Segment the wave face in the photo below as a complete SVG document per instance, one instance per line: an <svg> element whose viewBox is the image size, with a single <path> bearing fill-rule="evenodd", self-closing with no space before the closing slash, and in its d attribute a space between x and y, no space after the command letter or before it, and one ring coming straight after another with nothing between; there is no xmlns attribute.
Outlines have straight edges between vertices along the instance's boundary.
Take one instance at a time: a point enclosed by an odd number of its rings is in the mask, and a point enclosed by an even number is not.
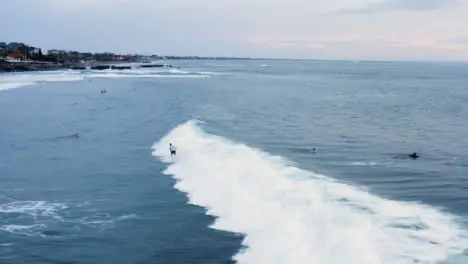
<svg viewBox="0 0 468 264"><path fill-rule="evenodd" d="M244 234L244 248L232 258L242 264L272 263L297 264L305 263L344 264L438 263L454 255L459 256L468 245L467 231L457 224L457 217L425 205L384 199L373 195L361 189L335 181L330 178L294 167L284 158L270 155L252 148L203 131L198 122L192 120L177 127L152 146L153 155L169 165L164 173L178 179L175 188L188 194L189 203L205 207L208 214L217 217L212 228ZM168 146L170 141L178 147L177 157L169 157Z"/></svg>

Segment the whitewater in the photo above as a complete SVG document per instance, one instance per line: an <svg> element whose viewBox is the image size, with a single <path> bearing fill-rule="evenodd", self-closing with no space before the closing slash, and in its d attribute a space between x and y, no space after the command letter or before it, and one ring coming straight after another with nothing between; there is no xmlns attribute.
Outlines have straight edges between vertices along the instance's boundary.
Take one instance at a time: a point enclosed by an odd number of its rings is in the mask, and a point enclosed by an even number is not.
<svg viewBox="0 0 468 264"><path fill-rule="evenodd" d="M176 127L152 146L152 155L168 165L163 174L172 176L176 181L175 188L187 195L189 203L206 208L206 213L216 218L211 228L237 233L243 236L243 248L232 258L239 264L268 264L272 263L295 264L309 263L332 264L363 264L438 263L468 263L464 252L468 245L468 232L462 226L461 219L440 209L419 203L389 200L374 195L365 189L335 180L330 177L301 169L285 157L275 156L243 144L204 131L203 122L191 120ZM168 152L169 142L178 146L178 156L171 158Z"/></svg>
<svg viewBox="0 0 468 264"><path fill-rule="evenodd" d="M18 88L36 86L42 84L58 82L70 82L89 81L95 79L109 79L132 78L203 78L207 78L219 73L203 71L184 71L177 69L170 68L168 69L160 69L156 68L154 69L109 70L85 70L81 71L73 70L54 71L44 72L31 72L9 73L0 74L0 92Z"/></svg>

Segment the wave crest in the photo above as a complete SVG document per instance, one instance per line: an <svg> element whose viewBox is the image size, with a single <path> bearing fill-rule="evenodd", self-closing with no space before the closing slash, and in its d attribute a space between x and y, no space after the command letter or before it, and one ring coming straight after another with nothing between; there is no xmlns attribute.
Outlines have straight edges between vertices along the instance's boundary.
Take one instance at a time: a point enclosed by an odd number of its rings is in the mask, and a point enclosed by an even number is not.
<svg viewBox="0 0 468 264"><path fill-rule="evenodd" d="M358 188L335 181L328 177L294 167L284 158L270 155L255 149L203 131L193 119L175 128L152 147L154 156L169 164L164 173L178 179L175 188L186 193L190 203L205 207L208 214L218 217L211 227L245 235L243 243L247 249L238 252L234 259L240 263L357 263L434 263L445 260L452 255L459 254L468 246L467 231L456 224L456 217L422 204L395 201L380 198ZM171 160L168 149L169 141L178 147L178 155Z"/></svg>

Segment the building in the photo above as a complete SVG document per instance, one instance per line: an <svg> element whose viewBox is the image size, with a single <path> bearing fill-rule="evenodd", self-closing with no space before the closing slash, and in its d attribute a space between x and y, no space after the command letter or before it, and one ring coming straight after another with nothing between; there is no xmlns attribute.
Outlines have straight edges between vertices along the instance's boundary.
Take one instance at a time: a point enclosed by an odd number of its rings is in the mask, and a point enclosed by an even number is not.
<svg viewBox="0 0 468 264"><path fill-rule="evenodd" d="M18 50L15 50L9 54L8 55L9 58L17 60L25 60L25 55Z"/></svg>

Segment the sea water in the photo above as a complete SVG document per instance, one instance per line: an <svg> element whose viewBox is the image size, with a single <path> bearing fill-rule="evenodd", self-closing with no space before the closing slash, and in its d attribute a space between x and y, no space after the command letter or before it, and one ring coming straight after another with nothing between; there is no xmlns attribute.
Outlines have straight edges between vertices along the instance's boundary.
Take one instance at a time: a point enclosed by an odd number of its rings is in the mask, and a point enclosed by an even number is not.
<svg viewBox="0 0 468 264"><path fill-rule="evenodd" d="M468 263L468 139L468 89L467 64L452 63L283 61L277 60L195 60L169 62L178 68L90 71L71 71L0 74L0 263L238 263L242 264L361 263ZM177 156L170 157L169 142L177 146ZM408 159L407 154L415 152L421 156L418 160Z"/></svg>

